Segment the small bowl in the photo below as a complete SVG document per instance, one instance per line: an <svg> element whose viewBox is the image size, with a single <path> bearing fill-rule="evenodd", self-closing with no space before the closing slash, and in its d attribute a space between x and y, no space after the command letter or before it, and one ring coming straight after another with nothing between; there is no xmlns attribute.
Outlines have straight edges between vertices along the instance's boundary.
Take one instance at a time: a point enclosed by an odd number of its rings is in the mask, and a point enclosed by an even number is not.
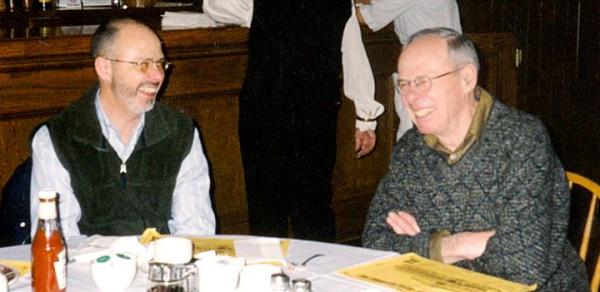
<svg viewBox="0 0 600 292"><path fill-rule="evenodd" d="M192 259L193 245L192 241L188 238L171 236L173 237L164 237L152 242L152 244L154 251L152 262L160 263L177 264L184 264L188 263Z"/></svg>
<svg viewBox="0 0 600 292"><path fill-rule="evenodd" d="M114 253L108 253L98 257L90 263L91 267L91 274L96 285L102 292L118 292L125 291L127 287L131 284L135 277L137 268L136 256L126 253L112 252Z"/></svg>

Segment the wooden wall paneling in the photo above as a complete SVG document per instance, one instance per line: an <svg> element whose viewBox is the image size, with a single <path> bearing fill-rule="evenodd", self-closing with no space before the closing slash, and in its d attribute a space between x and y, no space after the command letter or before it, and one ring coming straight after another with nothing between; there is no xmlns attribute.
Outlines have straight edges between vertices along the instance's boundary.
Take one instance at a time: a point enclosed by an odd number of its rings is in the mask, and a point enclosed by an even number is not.
<svg viewBox="0 0 600 292"><path fill-rule="evenodd" d="M94 80L94 74L90 67L91 62L88 56L75 48L85 43L82 38L65 39L59 38L53 41L10 42L6 41L0 42L1 51L0 58L0 129L0 148L4 157L0 162L0 185L4 185L18 164L30 155L29 146L30 137L33 129L52 115L56 114L70 102L78 98L82 94L81 84L87 80ZM64 57L65 52L71 53L68 59ZM70 45L76 46L71 49Z"/></svg>
<svg viewBox="0 0 600 292"><path fill-rule="evenodd" d="M461 21L461 25L464 32L485 32L496 31L492 28L495 27L494 23L496 19L493 15L497 15L494 11L494 0L485 0L481 1L475 0L457 0Z"/></svg>
<svg viewBox="0 0 600 292"><path fill-rule="evenodd" d="M577 118L576 111L570 101L574 96L576 82L573 82L576 74L575 68L577 49L577 37L578 8L577 1L535 1L529 5L527 37L525 41L525 50L524 57L527 65L526 88L527 95L524 101L526 110L540 117L550 132L556 151L567 168L571 170L575 161L570 151L568 137L572 131L569 125Z"/></svg>
<svg viewBox="0 0 600 292"><path fill-rule="evenodd" d="M574 159L579 162L572 167L576 171L584 174L600 183L600 55L600 19L600 1L586 1L581 1L577 58L575 77L571 76L569 80L576 85L570 100L572 103L571 107L577 110L571 114L575 117L570 124L569 138L567 142Z"/></svg>
<svg viewBox="0 0 600 292"><path fill-rule="evenodd" d="M512 33L486 33L478 34L474 33L468 35L476 45L479 52L481 67L479 77L480 77L479 84L495 96L507 104L513 106L517 106L518 102L517 90L518 86L517 73L515 62L516 39Z"/></svg>
<svg viewBox="0 0 600 292"><path fill-rule="evenodd" d="M3 157L0 160L0 184L3 185L8 181L14 169L30 155L29 146L30 134L32 129L50 116L46 114L34 115L15 117L7 119L4 118L0 118L0 148L0 157Z"/></svg>

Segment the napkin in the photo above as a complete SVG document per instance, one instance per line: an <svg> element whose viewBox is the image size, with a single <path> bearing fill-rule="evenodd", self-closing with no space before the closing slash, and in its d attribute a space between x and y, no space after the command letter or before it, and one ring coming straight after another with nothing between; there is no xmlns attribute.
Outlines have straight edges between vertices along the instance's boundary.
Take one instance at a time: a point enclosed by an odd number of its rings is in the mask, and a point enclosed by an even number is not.
<svg viewBox="0 0 600 292"><path fill-rule="evenodd" d="M70 256L70 261L90 263L90 262L99 256L105 254L107 251L122 252L128 253L136 256L139 264L148 263L153 255L152 250L147 246L140 244L136 236L131 236L122 237L114 236L106 236L94 235L81 244L78 248L73 251Z"/></svg>
<svg viewBox="0 0 600 292"><path fill-rule="evenodd" d="M271 261L283 263L284 257L281 246L280 240L276 238L258 238L256 239L238 240L234 241L236 256L246 258L250 262L260 262Z"/></svg>
<svg viewBox="0 0 600 292"><path fill-rule="evenodd" d="M203 13L185 11L179 12L171 12L167 11L162 17L162 26L172 26L193 28L194 27L217 27L216 22L209 17Z"/></svg>

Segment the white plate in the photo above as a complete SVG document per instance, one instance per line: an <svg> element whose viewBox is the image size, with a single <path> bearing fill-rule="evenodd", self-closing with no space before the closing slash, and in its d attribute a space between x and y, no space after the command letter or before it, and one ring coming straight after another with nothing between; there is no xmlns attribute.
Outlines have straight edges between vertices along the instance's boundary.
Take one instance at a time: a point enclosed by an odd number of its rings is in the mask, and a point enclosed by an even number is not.
<svg viewBox="0 0 600 292"><path fill-rule="evenodd" d="M9 285L10 285L17 281L18 277L18 272L14 269L7 266L1 265L0 266L0 273L4 274L4 275L7 279Z"/></svg>

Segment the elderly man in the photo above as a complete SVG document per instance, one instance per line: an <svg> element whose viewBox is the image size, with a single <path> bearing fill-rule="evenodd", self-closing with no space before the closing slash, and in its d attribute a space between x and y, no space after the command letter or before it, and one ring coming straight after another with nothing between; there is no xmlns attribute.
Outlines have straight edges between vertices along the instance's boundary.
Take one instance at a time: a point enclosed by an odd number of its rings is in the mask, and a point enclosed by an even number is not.
<svg viewBox="0 0 600 292"><path fill-rule="evenodd" d="M569 194L563 169L551 146L551 142L542 123L533 116L506 106L477 85L478 59L472 42L465 36L446 28L425 29L412 36L405 46L398 62L399 88L402 94L402 100L418 130L412 129L395 145L389 172L383 179L371 204L363 237L365 247L397 251L401 253L415 252L425 257L526 284L536 284L544 291L587 291L587 276L583 264L566 237L569 212Z"/></svg>
<svg viewBox="0 0 600 292"><path fill-rule="evenodd" d="M154 227L162 232L176 234L215 234L215 220L209 196L210 181L207 162L202 149L198 132L191 119L156 102L168 66L157 34L144 24L131 19L119 19L100 26L92 38L91 49L99 85L94 87L59 115L51 119L37 131L32 142L33 162L31 193L32 232L36 231L38 202L37 193L42 188L52 188L60 194L59 210L65 237L96 234L111 235L140 234L146 227Z"/></svg>

